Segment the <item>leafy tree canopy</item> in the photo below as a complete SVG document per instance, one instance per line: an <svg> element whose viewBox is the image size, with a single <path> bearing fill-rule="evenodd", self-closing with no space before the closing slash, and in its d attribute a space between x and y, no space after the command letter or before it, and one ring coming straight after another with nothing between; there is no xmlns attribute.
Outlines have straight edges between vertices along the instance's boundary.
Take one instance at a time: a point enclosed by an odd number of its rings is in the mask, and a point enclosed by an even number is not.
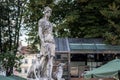
<svg viewBox="0 0 120 80"><path fill-rule="evenodd" d="M28 36L29 34L29 41L30 39L32 43L37 42L39 41L38 36L36 36L38 31L38 27L37 23L38 21L42 16L43 15L42 12L44 6L49 6L53 9L53 13L51 19L51 23L52 21L55 25L54 30L54 35L57 37L64 37L83 38L104 38L107 43L112 44L120 44L120 38L119 34L120 26L120 9L119 4L120 6L120 1L118 0L60 0L56 3L55 4L55 0L49 0L51 1L46 0L42 1L43 0L39 0L33 1L35 0L30 0L30 2L28 2L26 10L26 14L25 21L27 25L25 28L29 31L27 34Z"/></svg>
<svg viewBox="0 0 120 80"><path fill-rule="evenodd" d="M1 62L3 66L4 62L5 62L5 64L4 68L5 66L7 76L10 76L11 75L13 71L13 67L18 66L15 64L17 64L16 60L18 61L18 59L16 59L18 57L15 57L17 52L17 49L19 41L20 30L22 21L22 13L24 9L23 8L24 5L26 0L0 0L0 64ZM13 53L10 53L11 52Z"/></svg>

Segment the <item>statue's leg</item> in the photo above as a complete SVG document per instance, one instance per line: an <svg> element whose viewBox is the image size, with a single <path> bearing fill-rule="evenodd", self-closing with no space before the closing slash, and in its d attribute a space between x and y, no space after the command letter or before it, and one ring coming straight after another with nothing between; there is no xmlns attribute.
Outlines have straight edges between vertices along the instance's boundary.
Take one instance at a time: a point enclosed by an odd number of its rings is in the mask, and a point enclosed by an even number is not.
<svg viewBox="0 0 120 80"><path fill-rule="evenodd" d="M47 70L48 58L45 58L45 61L43 65L42 71L42 75L45 77L47 77Z"/></svg>
<svg viewBox="0 0 120 80"><path fill-rule="evenodd" d="M39 63L40 66L39 67L38 73L39 77L42 77L43 76L43 72L45 61L45 56L42 56Z"/></svg>
<svg viewBox="0 0 120 80"><path fill-rule="evenodd" d="M52 75L53 65L53 60L55 53L55 45L50 43L49 42L48 49L48 59L47 70L47 74L50 79L51 80L52 79Z"/></svg>
<svg viewBox="0 0 120 80"><path fill-rule="evenodd" d="M51 79L52 79L52 75L53 65L53 57L51 57L49 61L49 65L50 71L49 69L50 75L49 74L50 78Z"/></svg>
<svg viewBox="0 0 120 80"><path fill-rule="evenodd" d="M33 68L33 66L30 66L30 68L28 72L27 78L33 78L32 74Z"/></svg>
<svg viewBox="0 0 120 80"><path fill-rule="evenodd" d="M39 77L44 77L44 66L46 58L46 54L45 51L46 51L45 47L41 45L41 49L40 54L41 55L40 58L39 65L39 69L38 74L39 72Z"/></svg>
<svg viewBox="0 0 120 80"><path fill-rule="evenodd" d="M36 67L34 67L34 74L36 80L38 78L36 72ZM35 64L34 66L36 66Z"/></svg>
<svg viewBox="0 0 120 80"><path fill-rule="evenodd" d="M51 64L50 69L50 76L52 77L53 65L54 59L53 61L55 54L55 44L49 44L51 45L50 48L50 53L51 51L50 55L51 53L50 60L50 66Z"/></svg>

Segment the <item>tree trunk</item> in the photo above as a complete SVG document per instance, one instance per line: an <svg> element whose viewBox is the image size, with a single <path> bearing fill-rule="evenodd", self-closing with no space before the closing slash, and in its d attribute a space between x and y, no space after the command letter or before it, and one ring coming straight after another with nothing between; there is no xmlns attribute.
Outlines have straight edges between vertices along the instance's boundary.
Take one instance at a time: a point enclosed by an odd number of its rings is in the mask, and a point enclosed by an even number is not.
<svg viewBox="0 0 120 80"><path fill-rule="evenodd" d="M2 39L1 34L1 27L2 27L0 23L0 54L1 52L2 45L1 42L1 37ZM0 18L0 22L1 24L1 20Z"/></svg>
<svg viewBox="0 0 120 80"><path fill-rule="evenodd" d="M6 71L6 76L11 76L11 75L13 72L13 67L10 68L9 66Z"/></svg>

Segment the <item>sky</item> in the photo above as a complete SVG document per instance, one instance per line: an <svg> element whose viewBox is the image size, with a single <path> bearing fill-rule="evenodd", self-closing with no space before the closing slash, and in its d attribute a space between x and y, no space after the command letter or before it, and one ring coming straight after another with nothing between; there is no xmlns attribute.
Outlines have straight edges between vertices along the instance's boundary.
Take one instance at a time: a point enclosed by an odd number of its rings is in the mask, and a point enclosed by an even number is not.
<svg viewBox="0 0 120 80"><path fill-rule="evenodd" d="M20 37L19 41L21 41L23 46L27 46L27 41L25 40L29 37L24 34L27 32L24 28L24 26L23 24L20 30Z"/></svg>
<svg viewBox="0 0 120 80"><path fill-rule="evenodd" d="M23 46L27 46L27 44L26 40L27 36L23 34L24 35L20 36L20 41L21 41Z"/></svg>

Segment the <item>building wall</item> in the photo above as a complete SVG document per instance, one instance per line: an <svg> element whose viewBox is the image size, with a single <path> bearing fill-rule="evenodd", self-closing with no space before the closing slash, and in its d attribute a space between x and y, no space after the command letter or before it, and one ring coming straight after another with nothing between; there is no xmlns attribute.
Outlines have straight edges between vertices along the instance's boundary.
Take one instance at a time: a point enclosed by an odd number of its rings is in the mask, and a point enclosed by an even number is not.
<svg viewBox="0 0 120 80"><path fill-rule="evenodd" d="M20 66L21 70L21 72L16 72L18 71L14 70L14 75L21 76L19 77L27 78L27 74L29 70L30 67L35 60L36 58L36 54L27 54L23 55L25 57L20 61L22 61L22 65Z"/></svg>

